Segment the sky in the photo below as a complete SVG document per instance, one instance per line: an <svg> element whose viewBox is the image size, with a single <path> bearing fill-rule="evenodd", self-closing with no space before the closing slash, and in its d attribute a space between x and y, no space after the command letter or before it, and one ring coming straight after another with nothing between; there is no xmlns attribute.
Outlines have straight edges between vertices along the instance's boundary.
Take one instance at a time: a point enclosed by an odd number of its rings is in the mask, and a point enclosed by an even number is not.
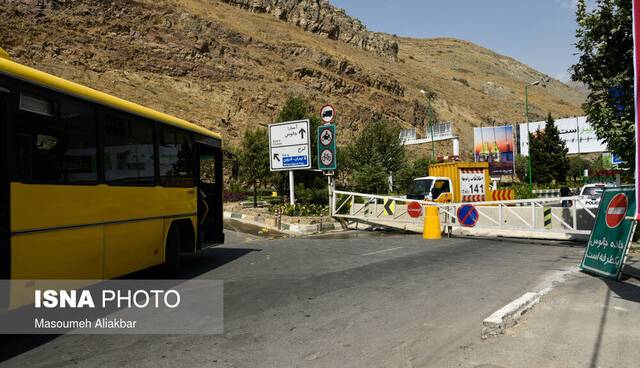
<svg viewBox="0 0 640 368"><path fill-rule="evenodd" d="M569 78L568 68L577 61L576 50L574 46L576 29L575 12L576 0L390 0L329 0L333 5L345 9L348 14L361 20L369 30L418 38L451 37L469 41L504 55L512 57L552 77L567 82Z"/></svg>

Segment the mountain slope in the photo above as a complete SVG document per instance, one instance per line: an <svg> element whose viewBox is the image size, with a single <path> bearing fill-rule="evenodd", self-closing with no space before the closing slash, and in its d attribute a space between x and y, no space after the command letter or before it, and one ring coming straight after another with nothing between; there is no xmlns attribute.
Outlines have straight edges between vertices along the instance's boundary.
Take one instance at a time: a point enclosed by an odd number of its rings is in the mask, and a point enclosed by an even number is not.
<svg viewBox="0 0 640 368"><path fill-rule="evenodd" d="M221 132L231 144L238 141L246 129L272 122L288 94L302 94L318 109L325 102L332 102L338 111L339 143L343 144L365 124L373 119L382 118L404 127L414 126L423 132L427 109L420 88L432 92L436 97L434 104L440 120L452 121L461 138L463 154L469 154L473 140L471 127L494 121L498 124L523 121L523 84L540 78L542 74L512 59L467 42L453 39L410 39L369 32L359 22L321 0L117 0L106 2L83 0L49 1L23 0L0 3L0 14L6 23L0 33L0 43L17 61L186 119ZM549 112L559 117L580 114L583 93L552 79L546 88L530 88L531 119L542 118Z"/></svg>

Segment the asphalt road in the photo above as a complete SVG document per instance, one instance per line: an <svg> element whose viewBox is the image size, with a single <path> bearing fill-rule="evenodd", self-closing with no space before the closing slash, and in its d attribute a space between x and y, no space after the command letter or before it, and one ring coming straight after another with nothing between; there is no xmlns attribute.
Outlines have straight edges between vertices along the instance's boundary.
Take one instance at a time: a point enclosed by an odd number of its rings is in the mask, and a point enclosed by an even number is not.
<svg viewBox="0 0 640 368"><path fill-rule="evenodd" d="M456 239L428 242L415 235L351 234L332 237L297 239L265 239L250 235L227 231L227 245L185 259L184 278L223 279L225 287L225 334L217 336L97 336L18 337L2 344L3 355L15 355L1 363L0 367L366 367L439 367L456 352L479 341L482 320L496 310L535 286L549 273L578 265L583 248L573 245L506 240Z"/></svg>

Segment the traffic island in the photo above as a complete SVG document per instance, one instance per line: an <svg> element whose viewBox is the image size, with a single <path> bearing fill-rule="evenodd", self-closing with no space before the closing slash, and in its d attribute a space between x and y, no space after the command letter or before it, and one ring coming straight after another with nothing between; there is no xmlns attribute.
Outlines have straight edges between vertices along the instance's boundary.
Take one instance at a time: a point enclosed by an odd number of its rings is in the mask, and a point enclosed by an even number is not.
<svg viewBox="0 0 640 368"><path fill-rule="evenodd" d="M225 220L230 219L245 223L262 227L271 230L278 231L293 236L298 236L309 235L333 231L338 231L347 230L338 221L328 216L288 216L282 215L278 216L271 213L265 208L241 208L235 207L225 208L224 215Z"/></svg>

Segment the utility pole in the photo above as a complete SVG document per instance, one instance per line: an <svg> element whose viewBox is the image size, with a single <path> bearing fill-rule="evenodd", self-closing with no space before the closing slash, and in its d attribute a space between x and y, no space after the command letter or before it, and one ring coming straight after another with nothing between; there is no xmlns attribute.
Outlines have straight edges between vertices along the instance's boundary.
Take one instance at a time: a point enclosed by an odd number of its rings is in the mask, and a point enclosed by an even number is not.
<svg viewBox="0 0 640 368"><path fill-rule="evenodd" d="M432 153L432 162L436 163L435 143L434 139L433 122L433 108L432 103L430 98L425 90L420 90L420 92L424 95L427 100L428 106L428 116L430 133L431 137Z"/></svg>
<svg viewBox="0 0 640 368"><path fill-rule="evenodd" d="M290 195L289 193L290 201L290 205L295 205L295 201L294 178L294 172L295 171L291 170L289 172L289 187Z"/></svg>
<svg viewBox="0 0 640 368"><path fill-rule="evenodd" d="M528 166L529 188L531 192L533 190L532 179L531 144L531 134L529 124L528 96L528 86L534 86L539 85L542 87L546 87L545 83L549 81L547 77L534 82L525 84L525 116L527 129L528 143Z"/></svg>
<svg viewBox="0 0 640 368"><path fill-rule="evenodd" d="M528 167L529 189L531 193L533 189L532 186L532 178L531 147L531 134L529 125L528 104L528 88L529 84L525 84L525 117L527 129L528 141ZM531 84L532 85L538 84L540 82L533 82L536 84Z"/></svg>
<svg viewBox="0 0 640 368"><path fill-rule="evenodd" d="M580 154L580 128L579 119L580 118L576 117L576 123L577 141L577 153Z"/></svg>
<svg viewBox="0 0 640 368"><path fill-rule="evenodd" d="M431 139L432 149L432 162L436 163L435 144L434 140L433 121L433 112L431 104L431 102L429 102L429 123Z"/></svg>

